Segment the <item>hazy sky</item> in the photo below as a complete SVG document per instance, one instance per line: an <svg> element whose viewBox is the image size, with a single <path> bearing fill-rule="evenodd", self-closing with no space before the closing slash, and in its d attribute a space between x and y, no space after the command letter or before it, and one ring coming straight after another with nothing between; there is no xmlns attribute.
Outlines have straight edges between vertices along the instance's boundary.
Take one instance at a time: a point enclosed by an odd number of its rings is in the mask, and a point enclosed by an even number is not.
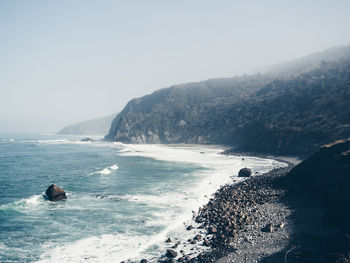
<svg viewBox="0 0 350 263"><path fill-rule="evenodd" d="M227 77L244 73L261 66L289 60L334 46L348 44L350 40L350 1L295 0L255 1L187 0L131 1L77 0L71 1L1 0L0 8L0 132L55 132L64 126L74 122L112 114L121 110L130 99L142 96L155 90L178 83L203 80L215 77Z"/></svg>

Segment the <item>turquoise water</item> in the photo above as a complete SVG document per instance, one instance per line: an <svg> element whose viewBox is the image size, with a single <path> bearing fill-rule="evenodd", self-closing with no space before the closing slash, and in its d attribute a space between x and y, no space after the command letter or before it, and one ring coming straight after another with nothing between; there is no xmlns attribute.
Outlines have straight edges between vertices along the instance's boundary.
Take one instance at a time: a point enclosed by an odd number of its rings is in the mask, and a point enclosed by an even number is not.
<svg viewBox="0 0 350 263"><path fill-rule="evenodd" d="M219 180L212 177L216 170L209 165L207 160L214 160L214 164L222 160L222 166L236 164L239 169L241 159L223 159L217 156L216 150L208 150L209 159L204 159L202 149L196 148L171 148L156 146L141 148L99 141L91 142L81 142L80 138L49 135L42 136L0 136L0 262L116 262L129 259L135 261L146 258L152 261L156 255L162 254L167 245L163 242L166 237L184 238L188 234L183 229L183 222L190 220L191 211L209 198L204 192L209 191L214 192L228 177ZM54 182L66 191L68 200L55 202L46 201L42 196L47 187ZM257 169L270 169L277 165L273 160L251 159ZM187 153L189 158L193 160L182 160ZM164 156L170 156L168 161Z"/></svg>

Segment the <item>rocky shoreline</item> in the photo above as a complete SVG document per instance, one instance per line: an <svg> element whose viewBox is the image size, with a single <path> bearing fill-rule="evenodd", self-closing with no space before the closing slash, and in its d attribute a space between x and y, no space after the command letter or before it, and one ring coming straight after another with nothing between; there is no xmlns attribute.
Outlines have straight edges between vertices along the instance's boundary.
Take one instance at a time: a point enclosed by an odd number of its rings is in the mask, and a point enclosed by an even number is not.
<svg viewBox="0 0 350 263"><path fill-rule="evenodd" d="M163 255L159 262L208 262L227 263L232 262L239 263L254 262L271 263L334 262L343 263L350 262L350 239L348 219L350 214L348 206L349 194L349 173L350 139L324 146L319 151L294 168L297 163L297 159L278 158L287 163L289 167L276 169L262 175L253 176L241 182L223 186L205 206L201 207L194 217L196 228L187 225L187 231L193 231L193 238L174 244L170 244L166 255ZM181 251L179 247L191 247L191 252L187 253ZM203 247L209 248L204 251Z"/></svg>
<svg viewBox="0 0 350 263"><path fill-rule="evenodd" d="M227 185L224 186L216 192L214 197L203 207L199 208L198 214L194 219L198 225L197 230L204 234L201 235L197 233L193 238L183 242L193 246L192 253L186 254L181 251L176 251L177 246L170 244L168 251L158 262L218 262L222 263L229 262L256 262L285 248L287 244L292 230L290 225L288 225L287 218L290 214L289 209L280 201L285 194L285 190L273 187L273 183L275 179L284 175L294 166L290 164L285 168L281 168L273 170L263 175L251 177L244 181L237 184ZM200 252L202 245L211 248L205 252ZM187 226L187 231L193 231L191 226Z"/></svg>

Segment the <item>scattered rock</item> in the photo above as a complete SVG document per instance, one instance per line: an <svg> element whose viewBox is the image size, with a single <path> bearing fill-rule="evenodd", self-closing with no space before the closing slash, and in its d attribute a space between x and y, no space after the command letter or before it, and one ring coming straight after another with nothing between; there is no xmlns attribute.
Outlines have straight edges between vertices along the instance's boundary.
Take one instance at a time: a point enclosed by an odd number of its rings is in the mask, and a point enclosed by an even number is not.
<svg viewBox="0 0 350 263"><path fill-rule="evenodd" d="M56 201L60 200L67 199L66 193L65 192L62 188L55 185L55 184L51 184L46 191L46 195L48 199L48 200L52 201Z"/></svg>
<svg viewBox="0 0 350 263"><path fill-rule="evenodd" d="M191 225L187 227L186 230L190 231L191 230L195 228Z"/></svg>
<svg viewBox="0 0 350 263"><path fill-rule="evenodd" d="M274 228L273 229L273 225L274 224L270 223L268 224L263 228L262 229L263 232L268 232L269 233L273 232Z"/></svg>
<svg viewBox="0 0 350 263"><path fill-rule="evenodd" d="M209 232L213 234L213 233L217 233L217 228L213 226L213 228L212 226L209 230Z"/></svg>
<svg viewBox="0 0 350 263"><path fill-rule="evenodd" d="M239 177L250 177L252 173L251 169L247 168L244 168L240 169L240 170L238 174Z"/></svg>
<svg viewBox="0 0 350 263"><path fill-rule="evenodd" d="M199 234L197 234L194 239L196 240L200 240L201 239L201 235Z"/></svg>
<svg viewBox="0 0 350 263"><path fill-rule="evenodd" d="M172 241L170 237L164 242L169 243L173 242Z"/></svg>
<svg viewBox="0 0 350 263"><path fill-rule="evenodd" d="M175 258L177 256L177 252L171 249L167 249L166 256L169 258Z"/></svg>
<svg viewBox="0 0 350 263"><path fill-rule="evenodd" d="M210 246L210 242L206 239L203 241L203 245L210 247L208 246Z"/></svg>
<svg viewBox="0 0 350 263"><path fill-rule="evenodd" d="M203 256L201 252L197 257L198 260L202 261L203 260Z"/></svg>
<svg viewBox="0 0 350 263"><path fill-rule="evenodd" d="M283 229L285 225L283 222L277 225L277 227L281 229Z"/></svg>
<svg viewBox="0 0 350 263"><path fill-rule="evenodd" d="M283 190L276 190L271 187L271 178L286 172L290 168L284 168L277 171L269 172L269 174L261 175L252 177L243 182L233 185L224 185L210 199L207 204L199 209L194 221L199 224L199 228L208 230L205 232L194 232L193 237L184 242L184 245L189 251L185 253L180 251L180 259L176 261L189 263L200 262L214 262L228 253L237 251L236 247L242 244L248 245L255 244L258 238L270 238L275 236L261 234L261 230L256 223L262 221L255 216L261 211L257 208L261 205L272 202L279 196L283 194ZM211 248L210 252L203 252L198 250L196 243ZM255 228L255 236L244 239L252 228ZM270 222L283 221L279 219L278 220L264 219L262 225ZM173 261L177 255L173 257L167 251L167 260ZM190 230L195 227L188 225L185 229ZM203 254L197 257L198 252ZM271 223L272 231L275 229ZM176 249L176 247L171 248Z"/></svg>
<svg viewBox="0 0 350 263"><path fill-rule="evenodd" d="M143 259L139 262L142 263L147 263L147 260L145 259Z"/></svg>

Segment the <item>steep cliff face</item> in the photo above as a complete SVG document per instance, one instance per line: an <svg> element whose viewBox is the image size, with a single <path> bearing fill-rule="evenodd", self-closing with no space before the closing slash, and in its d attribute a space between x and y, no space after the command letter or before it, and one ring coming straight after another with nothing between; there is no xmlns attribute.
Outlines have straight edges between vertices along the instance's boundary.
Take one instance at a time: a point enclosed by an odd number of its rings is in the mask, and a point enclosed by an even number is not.
<svg viewBox="0 0 350 263"><path fill-rule="evenodd" d="M150 95L145 96L141 98L131 100L119 115L114 119L109 133L105 138L112 140L135 143L214 143L219 139L221 143L225 143L225 138L212 138L218 128L212 121L221 114L227 113L233 103L242 98L249 96L272 80L268 77L257 75L248 77L239 77L227 79L215 79L202 82L179 85L157 91Z"/></svg>
<svg viewBox="0 0 350 263"><path fill-rule="evenodd" d="M117 114L114 114L109 116L90 120L70 125L65 127L56 134L75 135L105 135L109 130L111 126L111 124L116 115Z"/></svg>
<svg viewBox="0 0 350 263"><path fill-rule="evenodd" d="M306 72L283 77L277 77L270 74L246 76L226 79L217 79L175 86L157 91L152 94L130 101L124 109L114 120L106 139L132 143L209 143L231 145L237 150L261 152L265 153L306 155L310 154L327 142L350 136L350 58L346 55L335 61L321 61L316 69ZM343 49L348 51L350 46Z"/></svg>

